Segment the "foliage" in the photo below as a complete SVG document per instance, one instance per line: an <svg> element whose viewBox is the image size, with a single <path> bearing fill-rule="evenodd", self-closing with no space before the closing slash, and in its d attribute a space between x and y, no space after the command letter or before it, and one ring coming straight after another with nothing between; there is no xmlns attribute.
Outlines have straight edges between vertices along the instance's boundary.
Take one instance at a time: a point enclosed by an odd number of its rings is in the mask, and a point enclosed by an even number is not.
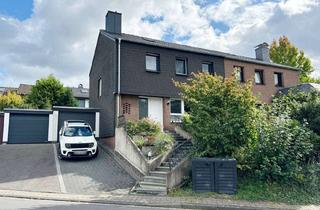
<svg viewBox="0 0 320 210"><path fill-rule="evenodd" d="M154 150L156 154L161 154L169 150L172 146L174 142L174 140L173 136L167 133L161 132L156 137L156 141L155 139L154 146L155 146Z"/></svg>
<svg viewBox="0 0 320 210"><path fill-rule="evenodd" d="M196 193L192 191L192 185L191 183L181 188L174 190L170 192L169 196L178 197L191 197L227 199L254 201L265 201L278 202L291 204L298 205L313 204L320 205L320 196L319 189L320 185L318 185L318 188L309 188L303 187L296 185L283 185L276 183L272 183L253 179L247 178L239 178L237 194L233 195L226 195L215 193Z"/></svg>
<svg viewBox="0 0 320 210"><path fill-rule="evenodd" d="M314 70L310 59L306 57L303 50L300 50L292 44L286 36L281 36L278 41L276 40L273 41L270 48L270 56L271 60L275 63L282 64L294 67L301 69L300 76L300 81L303 82L309 82L311 78L310 75L313 71Z"/></svg>
<svg viewBox="0 0 320 210"><path fill-rule="evenodd" d="M214 76L202 73L193 74L193 78L189 79L186 83L180 82L175 82L176 86L180 89L182 98L190 107L189 116L184 117L184 122L188 121L188 130L194 138L195 155L209 157L217 156L228 157L238 157L244 148L251 144L257 136L256 121L258 120L256 116L257 112L256 105L256 100L252 93L250 83L244 84L240 84L235 77L231 77L225 79L219 76Z"/></svg>
<svg viewBox="0 0 320 210"><path fill-rule="evenodd" d="M286 94L281 93L275 96L272 101L272 104L265 106L265 108L269 109L269 114L273 115L274 116L279 116L283 114L286 114L290 116L290 117L301 108L304 104L308 103L312 103L318 100L319 100L319 94L316 92L305 93L297 90L291 90Z"/></svg>
<svg viewBox="0 0 320 210"><path fill-rule="evenodd" d="M134 135L133 140L137 146L137 147L141 149L143 146L148 146L146 144L147 142L144 137L140 136L135 136Z"/></svg>
<svg viewBox="0 0 320 210"><path fill-rule="evenodd" d="M159 123L147 118L143 118L142 120L136 121L128 120L126 124L126 130L128 135L132 137L135 136L141 136L150 138L154 138L161 130Z"/></svg>
<svg viewBox="0 0 320 210"><path fill-rule="evenodd" d="M10 91L5 95L0 95L0 111L3 111L5 107L6 108L22 108L26 107L26 106L22 97L21 96L16 94L17 93L11 92Z"/></svg>
<svg viewBox="0 0 320 210"><path fill-rule="evenodd" d="M309 154L313 151L313 145L311 141L312 133L310 130L296 121L282 116L271 120L265 123L261 123L259 139L250 152L251 158L251 168L254 173L254 175L263 180L273 181L281 183L295 183L300 184L306 181L306 177L304 171L304 166L306 165Z"/></svg>
<svg viewBox="0 0 320 210"><path fill-rule="evenodd" d="M34 107L41 109L48 108L52 108L52 106L74 106L78 105L72 94L71 90L63 86L63 84L52 75L50 75L46 78L43 78L39 80L37 80L36 85L33 86L32 89L31 93L27 96L27 102L33 106Z"/></svg>

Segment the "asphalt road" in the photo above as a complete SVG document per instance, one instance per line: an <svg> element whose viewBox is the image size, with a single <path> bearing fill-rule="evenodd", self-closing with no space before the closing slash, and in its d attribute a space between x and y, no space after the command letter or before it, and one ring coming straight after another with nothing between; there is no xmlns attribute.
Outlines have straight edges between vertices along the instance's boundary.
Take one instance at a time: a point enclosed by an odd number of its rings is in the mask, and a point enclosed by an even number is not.
<svg viewBox="0 0 320 210"><path fill-rule="evenodd" d="M107 204L90 204L84 203L64 202L58 201L36 200L23 199L11 198L1 198L0 196L0 209L3 210L74 210L72 209L81 210L165 210L165 208L144 207L138 206L140 207L130 206L109 205Z"/></svg>

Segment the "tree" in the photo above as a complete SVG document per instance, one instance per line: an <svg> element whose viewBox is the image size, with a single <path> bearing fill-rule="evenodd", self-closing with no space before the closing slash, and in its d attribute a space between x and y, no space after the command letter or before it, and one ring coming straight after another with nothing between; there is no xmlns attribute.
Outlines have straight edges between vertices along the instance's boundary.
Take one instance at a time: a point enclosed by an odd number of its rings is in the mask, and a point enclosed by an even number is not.
<svg viewBox="0 0 320 210"><path fill-rule="evenodd" d="M175 82L176 86L180 89L182 97L189 108L188 116L188 130L194 138L194 147L196 156L209 157L232 157L237 158L239 163L241 158L239 156L251 142L255 140L257 133L256 124L258 120L256 116L258 110L256 108L256 100L252 93L250 83L240 84L234 76L226 79L219 76L214 76L203 73L193 74L193 77L186 82Z"/></svg>
<svg viewBox="0 0 320 210"><path fill-rule="evenodd" d="M25 105L22 97L13 92L8 91L7 95L1 95L0 98L0 111L3 111L4 108L23 108Z"/></svg>
<svg viewBox="0 0 320 210"><path fill-rule="evenodd" d="M310 82L314 80L312 79L310 75L314 70L310 59L306 57L303 50L300 50L292 44L286 36L279 37L279 41L274 40L271 45L270 50L270 56L271 60L275 63L286 65L294 67L301 69L300 76L300 81L303 82Z"/></svg>
<svg viewBox="0 0 320 210"><path fill-rule="evenodd" d="M31 93L27 96L27 102L33 106L34 107L41 109L48 108L52 108L52 106L76 106L76 101L72 94L71 90L63 86L63 84L52 75L50 75L46 78L43 78L39 80L37 80L36 85L33 86L32 89Z"/></svg>

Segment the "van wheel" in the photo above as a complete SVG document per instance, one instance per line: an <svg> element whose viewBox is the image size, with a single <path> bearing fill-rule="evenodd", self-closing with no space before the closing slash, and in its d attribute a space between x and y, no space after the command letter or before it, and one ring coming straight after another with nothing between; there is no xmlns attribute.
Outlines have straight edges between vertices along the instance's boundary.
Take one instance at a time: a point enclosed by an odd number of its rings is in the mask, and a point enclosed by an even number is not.
<svg viewBox="0 0 320 210"><path fill-rule="evenodd" d="M97 146L97 151L96 152L93 156L93 158L96 158L98 156L99 150Z"/></svg>

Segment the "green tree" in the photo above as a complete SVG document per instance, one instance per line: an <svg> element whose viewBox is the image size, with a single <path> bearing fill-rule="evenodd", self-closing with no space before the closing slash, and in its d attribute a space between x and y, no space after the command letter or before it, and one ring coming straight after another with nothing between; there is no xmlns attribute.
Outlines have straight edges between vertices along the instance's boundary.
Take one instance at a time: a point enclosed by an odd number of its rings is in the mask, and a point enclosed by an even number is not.
<svg viewBox="0 0 320 210"><path fill-rule="evenodd" d="M300 50L292 44L286 36L281 36L278 41L276 40L273 41L270 48L270 56L271 60L275 63L282 64L294 67L301 69L300 76L300 81L303 82L310 82L314 80L311 76L310 76L314 69L313 67L310 59L306 57L303 50Z"/></svg>
<svg viewBox="0 0 320 210"><path fill-rule="evenodd" d="M0 111L3 111L4 108L21 108L25 107L24 101L22 97L13 92L8 91L7 95L0 95Z"/></svg>
<svg viewBox="0 0 320 210"><path fill-rule="evenodd" d="M39 80L37 80L36 85L33 86L32 89L31 93L29 94L27 98L27 102L32 106L36 108L42 109L47 108L52 108L52 106L76 106L76 101L73 96L71 90L63 86L63 84L52 75L49 75L47 78L43 78Z"/></svg>
<svg viewBox="0 0 320 210"><path fill-rule="evenodd" d="M203 73L193 74L193 77L186 82L175 82L176 86L180 89L182 97L189 108L187 128L194 138L195 155L205 157L233 157L238 159L238 162L241 162L241 155L246 149L257 137L257 133L256 124L258 120L256 116L258 111L256 108L256 98L253 96L250 83L244 84L240 84L235 77L225 78L211 75Z"/></svg>

